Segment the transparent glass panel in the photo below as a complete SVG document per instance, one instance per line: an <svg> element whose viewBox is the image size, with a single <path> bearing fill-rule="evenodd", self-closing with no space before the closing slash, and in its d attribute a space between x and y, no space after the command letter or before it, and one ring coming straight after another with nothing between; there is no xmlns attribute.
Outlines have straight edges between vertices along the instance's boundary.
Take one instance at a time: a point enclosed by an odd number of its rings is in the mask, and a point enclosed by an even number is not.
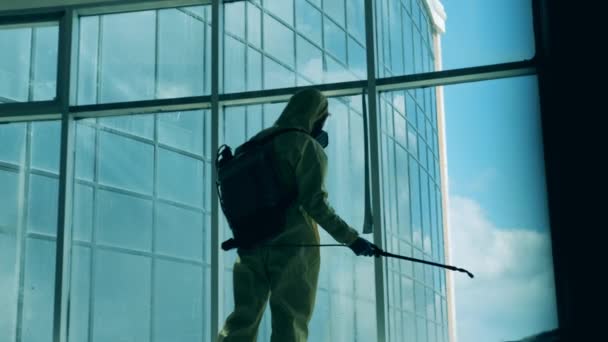
<svg viewBox="0 0 608 342"><path fill-rule="evenodd" d="M25 272L24 279L22 284L23 288L22 339L26 341L46 341L51 342L53 333L53 312L55 292L54 282L55 278L55 252L56 245L55 241L51 241L34 238L27 238L24 271Z"/></svg>
<svg viewBox="0 0 608 342"><path fill-rule="evenodd" d="M19 26L0 26L0 50L2 54L0 58L0 103L41 101L55 99L56 94L58 34L59 30L57 22L51 22Z"/></svg>
<svg viewBox="0 0 608 342"><path fill-rule="evenodd" d="M450 186L449 209L450 249L453 254L444 256L475 272L476 279L484 279L486 285L468 281L467 277L454 276L456 323L459 340L478 338L486 340L515 340L558 328L556 309L550 224L548 214L540 112L537 77L528 76L444 87L446 138ZM491 315L510 322L508 330L493 320L482 326L477 320ZM502 304L506 307L526 307L523 311L502 310ZM442 276L442 286L450 286ZM479 302L472 299L479 297L487 299ZM458 113L458 119L451 117L452 113ZM487 288L493 288L491 297Z"/></svg>
<svg viewBox="0 0 608 342"><path fill-rule="evenodd" d="M247 36L249 42L257 47L261 47L261 9L256 6L249 1L247 4ZM232 6L226 6L227 8Z"/></svg>
<svg viewBox="0 0 608 342"><path fill-rule="evenodd" d="M89 120L78 123L75 141L75 153L93 166L86 180L76 178L74 183L72 280L69 323L71 341L157 340L208 341L210 314L210 221L209 204L213 189L209 183L211 166L209 157L210 133L209 113L205 110L188 111L116 117L100 119L105 125ZM147 137L139 123L144 122L152 134ZM85 126L84 134L77 132ZM111 119L111 128L106 124Z"/></svg>
<svg viewBox="0 0 608 342"><path fill-rule="evenodd" d="M29 178L28 224L28 231L54 236L57 230L57 213L58 183L58 179L46 176L35 174L31 174Z"/></svg>
<svg viewBox="0 0 608 342"><path fill-rule="evenodd" d="M96 230L96 239L101 244L139 250L150 250L152 242L153 205L151 201L145 199L104 190L99 190L96 200L96 210L97 214L96 227L100 227Z"/></svg>
<svg viewBox="0 0 608 342"><path fill-rule="evenodd" d="M60 122L56 121L49 121L45 122L36 122L32 123L32 136L31 167L55 173L58 173L59 165L60 131Z"/></svg>
<svg viewBox="0 0 608 342"><path fill-rule="evenodd" d="M532 0L500 0L489 2L469 2L465 5L447 1L433 3L432 7L426 0L384 0L375 2L377 15L384 19L376 21L378 61L378 73L381 77L401 75L478 66L527 60L532 58L535 53L532 8ZM442 55L440 61L441 65L436 65L435 39L440 41Z"/></svg>
<svg viewBox="0 0 608 342"><path fill-rule="evenodd" d="M248 1L245 5L245 14L238 23L227 23L224 33L224 53L222 61L224 73L224 92L233 92L288 87L364 79L366 75L366 62L363 1L326 1L323 8L321 2L305 0L291 1L276 0L274 1L263 1L263 8L258 1ZM242 2L231 2L223 5L228 13L241 13ZM245 38L240 35L243 23L246 27Z"/></svg>
<svg viewBox="0 0 608 342"><path fill-rule="evenodd" d="M81 241L91 241L93 225L93 217L94 207L93 209L94 200L93 195L95 190L91 186L80 184L75 184L73 202L74 206L73 215L73 239Z"/></svg>
<svg viewBox="0 0 608 342"><path fill-rule="evenodd" d="M322 13L307 1L296 0L296 27L298 32L320 45L322 42Z"/></svg>
<svg viewBox="0 0 608 342"><path fill-rule="evenodd" d="M244 43L229 36L226 36L224 43L225 58L226 66L224 70L224 87L226 92L237 92L244 91L246 87L245 76L245 69L247 65L245 61L245 45Z"/></svg>
<svg viewBox="0 0 608 342"><path fill-rule="evenodd" d="M78 65L77 104L87 104L144 100L204 95L210 93L210 72L209 68L210 40L210 16L206 9L211 6L195 6L197 7L176 8L81 17L79 38Z"/></svg>
<svg viewBox="0 0 608 342"><path fill-rule="evenodd" d="M269 54L288 66L293 68L294 64L294 31L278 21L271 16L267 14L264 17L264 48Z"/></svg>
<svg viewBox="0 0 608 342"><path fill-rule="evenodd" d="M325 19L324 24L324 32L325 46L328 51L342 63L346 63L346 33L337 25L333 21Z"/></svg>
<svg viewBox="0 0 608 342"><path fill-rule="evenodd" d="M158 37L158 56L156 61L158 72L156 98L172 98L201 95L209 93L209 79L206 75L210 74L203 62L210 50L210 42L206 41L205 32L211 28L205 19L199 15L193 15L191 11L179 9L158 10L158 21L157 25Z"/></svg>
<svg viewBox="0 0 608 342"><path fill-rule="evenodd" d="M151 288L150 279L152 262L149 257L99 249L94 255L96 265L93 276L94 288L92 293L93 299L93 340L107 341L124 339L135 340L150 340L151 304Z"/></svg>
<svg viewBox="0 0 608 342"><path fill-rule="evenodd" d="M27 127L27 123L17 123L13 124L4 124L0 125L0 141L6 142L1 144L0 145L0 162L6 162L18 165L24 165L25 159L26 144L25 143Z"/></svg>
<svg viewBox="0 0 608 342"><path fill-rule="evenodd" d="M202 335L206 332L201 322L206 318L204 314L207 310L202 309L210 304L204 302L203 292L203 268L198 265L193 265L160 259L156 264L155 276L154 299L155 307L153 321L153 327L154 341L189 341L196 342L207 340L207 336Z"/></svg>
<svg viewBox="0 0 608 342"><path fill-rule="evenodd" d="M202 160L198 160L186 155L160 148L158 152L158 168L157 166L158 188L157 193L160 198L166 199L182 203L196 207L202 208L203 204L203 170L204 164Z"/></svg>
<svg viewBox="0 0 608 342"><path fill-rule="evenodd" d="M0 290L0 340L13 341L17 340L30 341L52 341L55 270L55 237L57 230L57 217L58 183L55 176L32 169L30 165L33 141L40 138L40 131L33 130L31 122L1 124L2 146L7 145L11 148L0 148ZM57 143L51 139L47 142L51 144Z"/></svg>
<svg viewBox="0 0 608 342"><path fill-rule="evenodd" d="M154 147L150 144L116 134L100 130L99 135L98 157L99 169L99 181L105 184L114 186L120 188L139 192L151 195L153 186Z"/></svg>
<svg viewBox="0 0 608 342"><path fill-rule="evenodd" d="M277 17L288 24L293 26L293 4L294 0L266 0L263 2L265 9L272 13Z"/></svg>

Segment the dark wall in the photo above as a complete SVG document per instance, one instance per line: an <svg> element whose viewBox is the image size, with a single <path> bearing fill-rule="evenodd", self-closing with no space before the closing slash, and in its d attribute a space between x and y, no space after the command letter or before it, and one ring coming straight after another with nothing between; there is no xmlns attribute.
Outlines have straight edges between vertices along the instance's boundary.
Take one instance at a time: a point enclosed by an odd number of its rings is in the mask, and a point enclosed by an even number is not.
<svg viewBox="0 0 608 342"><path fill-rule="evenodd" d="M608 131L600 124L607 112L602 103L608 100L608 94L601 94L605 83L599 72L607 61L599 56L599 49L604 47L606 39L601 27L606 19L596 17L603 12L586 2L540 0L535 2L535 8L541 20L537 24L537 49L540 66L539 80L547 181L552 232L555 273L561 336L563 341L586 341L605 340L607 334L600 334L601 330L608 331L608 324L605 320L604 306L606 289L602 279L608 276L605 266L600 263L607 259L608 241L603 238L608 214L607 195L601 184L606 176L600 163L605 163L608 153L602 150L607 144L601 140L608 135Z"/></svg>

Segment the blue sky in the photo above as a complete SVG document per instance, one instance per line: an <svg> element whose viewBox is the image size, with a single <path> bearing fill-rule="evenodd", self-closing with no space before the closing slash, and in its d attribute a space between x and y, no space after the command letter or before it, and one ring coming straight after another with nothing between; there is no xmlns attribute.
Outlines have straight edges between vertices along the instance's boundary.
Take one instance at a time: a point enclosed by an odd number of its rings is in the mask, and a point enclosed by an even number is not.
<svg viewBox="0 0 608 342"><path fill-rule="evenodd" d="M447 146L450 205L449 209L453 263L469 268L477 275L474 281L455 275L456 327L459 341L498 341L518 339L557 326L554 292L550 238L536 77L532 76L464 84L445 87L446 142ZM530 59L534 54L534 46L530 0L442 0L447 14L446 32L442 40L444 69L449 69Z"/></svg>

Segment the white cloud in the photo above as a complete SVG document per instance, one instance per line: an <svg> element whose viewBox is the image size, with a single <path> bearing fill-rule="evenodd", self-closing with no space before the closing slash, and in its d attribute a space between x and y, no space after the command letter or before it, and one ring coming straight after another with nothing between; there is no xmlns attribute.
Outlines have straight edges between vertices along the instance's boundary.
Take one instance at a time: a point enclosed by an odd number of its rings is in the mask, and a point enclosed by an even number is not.
<svg viewBox="0 0 608 342"><path fill-rule="evenodd" d="M483 192L490 188L493 182L497 180L499 174L497 168L487 168L482 170L471 178L471 182L466 187L475 192Z"/></svg>
<svg viewBox="0 0 608 342"><path fill-rule="evenodd" d="M452 264L466 268L476 275L471 279L460 274L454 274L456 321L458 340L462 342L513 340L542 331L555 328L557 323L550 241L550 234L524 229L505 229L497 227L487 218L480 205L472 199L456 196L450 196L450 217Z"/></svg>

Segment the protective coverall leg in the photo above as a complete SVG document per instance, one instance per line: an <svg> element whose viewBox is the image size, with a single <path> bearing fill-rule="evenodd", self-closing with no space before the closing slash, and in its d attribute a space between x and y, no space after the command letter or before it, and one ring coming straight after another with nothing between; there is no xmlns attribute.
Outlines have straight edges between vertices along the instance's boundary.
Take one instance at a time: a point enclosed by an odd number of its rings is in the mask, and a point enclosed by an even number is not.
<svg viewBox="0 0 608 342"><path fill-rule="evenodd" d="M218 342L255 342L259 325L270 291L270 305L272 321L272 329L271 342L306 342L308 334L308 324L311 318L314 307L320 262L319 252L318 248L261 248L248 251L240 251L233 272L235 309L228 318L218 338Z"/></svg>
<svg viewBox="0 0 608 342"><path fill-rule="evenodd" d="M264 311L270 289L266 274L263 258L259 255L252 253L244 254L240 253L234 265L233 274L233 294L235 307L233 312L229 315L221 332L217 340L219 342L234 342L241 341L246 342L255 341L257 335L258 327Z"/></svg>

